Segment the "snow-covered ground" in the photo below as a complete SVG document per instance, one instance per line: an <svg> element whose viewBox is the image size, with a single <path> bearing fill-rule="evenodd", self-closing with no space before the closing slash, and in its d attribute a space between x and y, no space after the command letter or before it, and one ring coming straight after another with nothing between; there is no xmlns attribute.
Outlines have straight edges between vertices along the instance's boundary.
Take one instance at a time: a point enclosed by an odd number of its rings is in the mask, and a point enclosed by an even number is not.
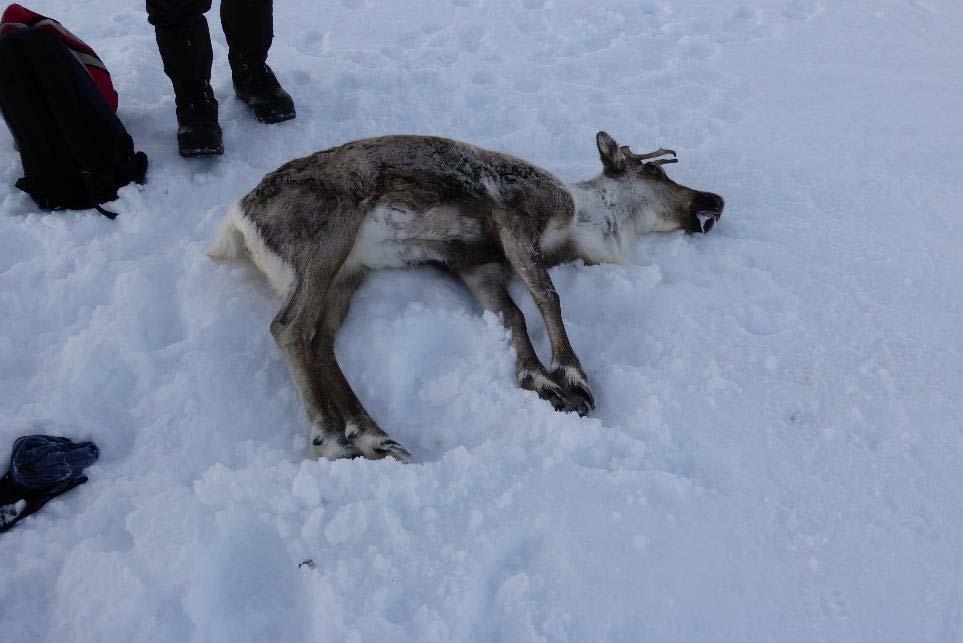
<svg viewBox="0 0 963 643"><path fill-rule="evenodd" d="M140 3L117 0L37 0L30 7L60 19L99 50L121 94L120 115L152 163L147 186L123 189L115 223L95 213L43 214L12 185L22 170L5 130L0 139L0 451L23 433L43 432L96 441L103 453L89 481L0 538L0 640L7 641L963 641L963 20L963 7L948 0L757 1L705 0L445 0L277 2L273 65L297 102L298 119L278 126L258 125L233 97L216 9L210 13L226 152L220 159L186 161L175 154L173 98ZM570 180L599 171L593 136L600 128L637 149L668 146L681 152L672 178L726 197L726 214L710 235L669 234L642 239L625 266L562 266L553 270L570 335L594 386L599 409L588 419L563 414L513 385L513 356L499 320L481 315L464 289L430 269L378 274L360 290L337 347L349 380L382 426L416 454L417 463L307 460L306 418L267 326L279 303L252 266L213 263L202 253L230 202L282 162L350 139L394 131L446 135L520 155ZM542 354L548 343L533 304L520 287L515 290Z"/></svg>

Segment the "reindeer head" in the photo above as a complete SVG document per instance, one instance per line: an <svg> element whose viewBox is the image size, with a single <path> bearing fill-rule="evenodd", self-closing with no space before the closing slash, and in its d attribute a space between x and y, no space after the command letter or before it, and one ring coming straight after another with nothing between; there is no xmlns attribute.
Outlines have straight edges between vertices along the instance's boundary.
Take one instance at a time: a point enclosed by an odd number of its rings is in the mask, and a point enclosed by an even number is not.
<svg viewBox="0 0 963 643"><path fill-rule="evenodd" d="M635 154L626 146L620 146L604 130L597 133L597 144L604 170L597 184L635 223L638 233L671 231L680 228L690 232L708 232L720 218L724 207L724 200L717 194L695 190L672 181L661 167L665 164L678 162L676 158L658 158L670 154L675 157L676 152L661 148L651 153Z"/></svg>

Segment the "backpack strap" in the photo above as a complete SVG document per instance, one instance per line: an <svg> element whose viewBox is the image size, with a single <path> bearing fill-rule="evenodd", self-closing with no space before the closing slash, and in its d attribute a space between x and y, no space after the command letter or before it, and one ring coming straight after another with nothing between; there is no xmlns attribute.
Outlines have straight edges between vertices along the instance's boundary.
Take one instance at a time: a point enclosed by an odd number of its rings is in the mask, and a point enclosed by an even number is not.
<svg viewBox="0 0 963 643"><path fill-rule="evenodd" d="M98 192L95 186L95 182L96 178L92 172L88 170L81 170L80 175L87 189L88 194L90 198L94 203L94 208L101 214L113 221L119 214L102 207L98 202L97 196Z"/></svg>

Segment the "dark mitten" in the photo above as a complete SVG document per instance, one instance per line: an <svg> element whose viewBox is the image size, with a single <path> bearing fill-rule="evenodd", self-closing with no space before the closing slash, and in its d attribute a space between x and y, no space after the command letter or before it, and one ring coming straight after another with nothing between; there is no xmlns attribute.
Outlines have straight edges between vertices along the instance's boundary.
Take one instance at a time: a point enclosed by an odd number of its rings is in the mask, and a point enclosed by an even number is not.
<svg viewBox="0 0 963 643"><path fill-rule="evenodd" d="M99 449L91 442L75 443L64 437L33 435L18 438L13 447L9 471L0 480L0 532L5 532L25 517L38 510L50 500L87 481L87 477L82 474L83 470L95 462L99 455Z"/></svg>

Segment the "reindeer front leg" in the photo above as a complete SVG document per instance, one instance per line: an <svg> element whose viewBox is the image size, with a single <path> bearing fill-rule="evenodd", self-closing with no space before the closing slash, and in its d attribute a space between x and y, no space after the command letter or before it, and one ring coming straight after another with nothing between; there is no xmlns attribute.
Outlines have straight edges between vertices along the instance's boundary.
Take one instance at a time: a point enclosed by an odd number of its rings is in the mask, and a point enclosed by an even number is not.
<svg viewBox="0 0 963 643"><path fill-rule="evenodd" d="M559 297L546 268L539 244L537 231L529 224L529 220L512 216L504 209L496 208L493 213L503 250L512 267L526 285L540 311L547 330L552 350L552 358L549 376L563 392L565 403L564 410L574 410L583 416L595 408L595 403L584 371L570 343L562 319Z"/></svg>
<svg viewBox="0 0 963 643"><path fill-rule="evenodd" d="M483 308L498 314L506 328L510 331L512 344L516 352L516 378L520 387L537 393L541 398L551 402L555 409L561 411L579 411L578 407L573 406L573 400L567 399L565 391L551 378L539 359L531 343L523 314L512 299L506 286L512 271L509 266L501 263L488 263L463 269L458 274Z"/></svg>

